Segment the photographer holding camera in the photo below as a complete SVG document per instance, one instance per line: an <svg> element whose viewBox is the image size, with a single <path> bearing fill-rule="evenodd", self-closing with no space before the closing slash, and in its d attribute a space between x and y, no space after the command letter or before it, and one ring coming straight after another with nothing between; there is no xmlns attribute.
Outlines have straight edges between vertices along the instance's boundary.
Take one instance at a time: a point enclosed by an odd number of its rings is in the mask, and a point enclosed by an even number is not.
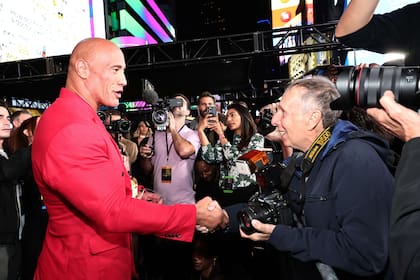
<svg viewBox="0 0 420 280"><path fill-rule="evenodd" d="M368 108L368 113L397 137L406 143L403 147L400 160L396 172L396 184L391 213L390 254L390 263L394 271L395 279L404 279L411 280L418 279L420 272L420 244L419 240L420 232L420 179L418 175L420 151L420 115L413 110L403 106L396 102L394 94L390 91L386 91L379 101L382 108Z"/></svg>
<svg viewBox="0 0 420 280"><path fill-rule="evenodd" d="M105 112L108 116L104 121L104 124L119 146L124 160L127 156L129 170L128 168L129 173L131 169L131 164L133 164L137 158L138 152L138 148L136 144L132 141L124 136L124 135L129 133L131 126L131 122L127 120L123 119L122 115L120 111L115 109L111 109Z"/></svg>
<svg viewBox="0 0 420 280"><path fill-rule="evenodd" d="M153 189L162 195L164 204L170 205L177 204L186 204L195 203L195 192L193 188L193 173L194 163L200 146L200 142L196 131L189 128L186 124L186 118L190 113L190 104L188 98L182 94L176 94L169 100L176 101L181 101L182 106L169 106L171 109L166 113L168 118L168 125L165 130L156 130L148 140L147 144L140 147L140 165L146 173L153 174ZM146 255L145 258L151 258L150 264L153 265L149 273L162 273L161 279L172 279L173 275L177 275L181 279L188 279L191 271L191 256L192 246L188 243L158 238L153 241L156 249L152 255ZM158 107L158 111L165 111Z"/></svg>
<svg viewBox="0 0 420 280"><path fill-rule="evenodd" d="M276 225L253 219L251 223L256 232L247 234L242 230L245 226L241 224L241 236L256 241L266 241L280 251L289 252L292 257L305 263L309 267L295 271L296 279L382 279L390 279L392 273L388 265L388 245L390 212L394 181L386 163L389 147L385 140L372 133L361 130L349 122L338 119L342 111L330 109L330 103L340 96L335 85L325 77L316 76L294 81L286 90L278 106L279 111L273 116L272 123L284 130L292 147L305 153L296 164L296 171L289 186L291 194L296 193L295 197L290 196L290 202L296 205L302 227L293 227L281 224ZM239 227L239 221L233 218L238 212L238 206L226 208L230 218L229 230ZM298 275L305 274L303 278Z"/></svg>

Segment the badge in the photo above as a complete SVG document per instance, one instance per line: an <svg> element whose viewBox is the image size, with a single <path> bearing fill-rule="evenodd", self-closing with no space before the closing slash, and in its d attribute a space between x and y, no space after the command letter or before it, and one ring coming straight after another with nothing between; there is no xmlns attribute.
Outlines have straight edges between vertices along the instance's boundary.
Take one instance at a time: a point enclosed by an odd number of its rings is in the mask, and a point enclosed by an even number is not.
<svg viewBox="0 0 420 280"><path fill-rule="evenodd" d="M169 166L163 166L161 170L161 182L164 183L171 183L171 173L172 175L171 167Z"/></svg>

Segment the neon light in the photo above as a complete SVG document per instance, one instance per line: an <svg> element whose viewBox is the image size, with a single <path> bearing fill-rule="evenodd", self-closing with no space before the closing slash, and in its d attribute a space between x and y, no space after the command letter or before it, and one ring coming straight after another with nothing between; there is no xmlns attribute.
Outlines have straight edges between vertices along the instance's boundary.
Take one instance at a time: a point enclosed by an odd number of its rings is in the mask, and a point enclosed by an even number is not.
<svg viewBox="0 0 420 280"><path fill-rule="evenodd" d="M140 1L136 0L125 0L130 7L143 19L163 42L171 42L173 41L152 15L144 6Z"/></svg>
<svg viewBox="0 0 420 280"><path fill-rule="evenodd" d="M147 40L146 40L143 38L141 38L133 36L118 36L120 37L115 37L111 39L110 40L115 43L121 48L122 47L128 47L146 45L148 44Z"/></svg>
<svg viewBox="0 0 420 280"><path fill-rule="evenodd" d="M175 30L173 26L171 25L166 17L162 12L161 10L157 5L154 0L146 0L147 2L162 21L167 28L175 39Z"/></svg>
<svg viewBox="0 0 420 280"><path fill-rule="evenodd" d="M132 101L130 102L120 102L120 104L124 104L125 105L127 110L130 111L137 111L135 110L147 111L151 109L149 105L144 101Z"/></svg>
<svg viewBox="0 0 420 280"><path fill-rule="evenodd" d="M91 38L92 37L99 37L104 38L106 37L105 32L105 28L102 28L105 26L104 13L103 2L100 0L90 0L88 1L89 5L90 29Z"/></svg>
<svg viewBox="0 0 420 280"><path fill-rule="evenodd" d="M90 20L90 24L91 36L94 37L95 37L94 22L93 9L92 0L89 0L89 10Z"/></svg>
<svg viewBox="0 0 420 280"><path fill-rule="evenodd" d="M142 38L147 42L146 45L149 44L154 44L158 43L137 21L124 9L123 9L119 11L120 13L120 29L125 29L135 36L138 37Z"/></svg>

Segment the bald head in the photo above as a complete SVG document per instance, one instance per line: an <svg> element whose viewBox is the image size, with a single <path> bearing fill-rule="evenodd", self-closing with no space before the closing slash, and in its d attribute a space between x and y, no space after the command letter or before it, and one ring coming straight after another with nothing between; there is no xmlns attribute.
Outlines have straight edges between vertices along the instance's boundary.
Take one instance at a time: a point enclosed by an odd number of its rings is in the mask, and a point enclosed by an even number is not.
<svg viewBox="0 0 420 280"><path fill-rule="evenodd" d="M124 87L127 83L124 72L126 66L124 56L119 47L112 42L108 40L100 38L88 38L78 43L71 54L66 83L66 88L76 93L91 105L95 110L102 105L113 107L118 106L121 95Z"/></svg>
<svg viewBox="0 0 420 280"><path fill-rule="evenodd" d="M121 52L117 45L110 41L105 39L99 38L88 38L79 42L75 47L70 57L70 67L74 66L78 59L82 59L93 62L96 60L99 60L111 52L116 51Z"/></svg>

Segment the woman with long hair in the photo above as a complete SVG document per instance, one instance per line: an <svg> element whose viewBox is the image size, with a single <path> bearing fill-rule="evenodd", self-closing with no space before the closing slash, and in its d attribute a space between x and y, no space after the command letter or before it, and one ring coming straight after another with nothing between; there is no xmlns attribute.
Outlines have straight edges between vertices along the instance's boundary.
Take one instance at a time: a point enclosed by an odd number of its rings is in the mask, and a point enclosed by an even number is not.
<svg viewBox="0 0 420 280"><path fill-rule="evenodd" d="M22 203L25 216L25 223L23 228L22 241L22 280L26 280L33 279L35 269L42 246L48 221L48 215L43 200L33 176L31 165L31 158L32 144L36 131L40 116L34 116L25 120L12 132L9 143L12 157L18 158L25 162L18 164L22 167L26 166L29 168L21 169L22 175L19 180L22 187Z"/></svg>
<svg viewBox="0 0 420 280"><path fill-rule="evenodd" d="M252 150L264 147L264 137L257 132L257 128L253 118L248 109L242 105L234 103L229 105L226 115L226 122L227 128L225 132L218 119L218 116L213 117L207 116L198 126L198 133L200 138L202 151L202 158L209 163L220 163L220 171L219 186L225 194L223 201L219 201L223 205L229 205L238 202L245 202L258 188L255 175L241 168L241 163L237 158ZM219 138L218 142L212 146L203 130L207 127L218 134Z"/></svg>

